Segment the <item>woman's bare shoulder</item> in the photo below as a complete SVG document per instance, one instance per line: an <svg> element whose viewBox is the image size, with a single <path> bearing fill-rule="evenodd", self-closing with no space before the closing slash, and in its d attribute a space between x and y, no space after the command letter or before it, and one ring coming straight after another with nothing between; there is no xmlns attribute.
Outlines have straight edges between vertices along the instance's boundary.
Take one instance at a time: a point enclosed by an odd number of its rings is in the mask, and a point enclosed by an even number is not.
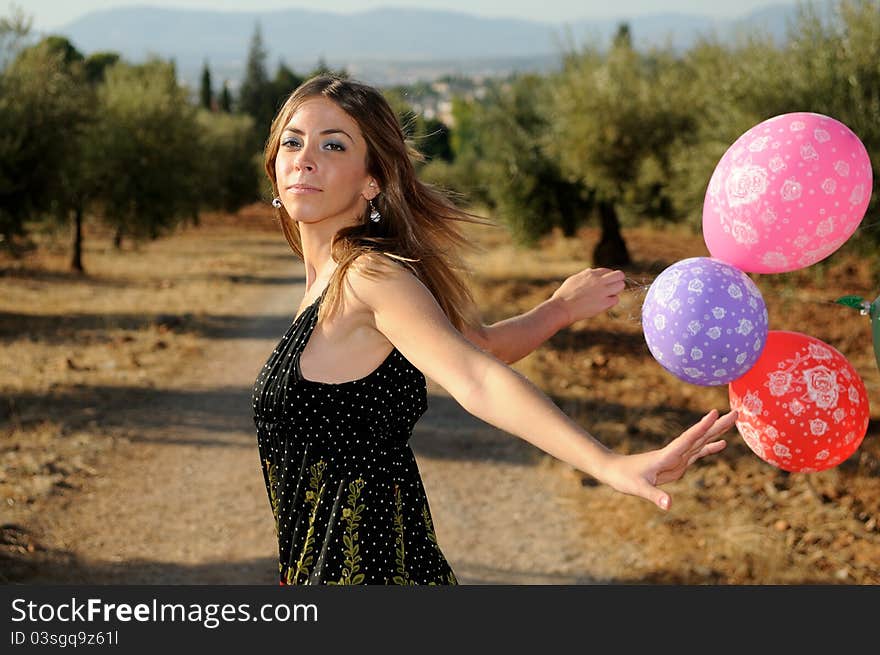
<svg viewBox="0 0 880 655"><path fill-rule="evenodd" d="M434 300L433 296L409 267L384 253L378 252L369 252L357 256L345 272L343 283L345 296L351 300L352 316L357 317L355 322L376 327L375 314L387 307L388 301L417 302L421 295L421 302L430 302Z"/></svg>
<svg viewBox="0 0 880 655"><path fill-rule="evenodd" d="M429 288L403 264L387 256L370 253L363 265L372 264L380 275L370 276L355 270L348 281L354 295L369 308L375 328L417 368L442 386L456 398L466 398L486 365L486 354L465 338L451 323Z"/></svg>
<svg viewBox="0 0 880 655"><path fill-rule="evenodd" d="M404 262L396 259L392 256L381 252L369 252L358 256L353 262L346 275L346 281L356 296L360 294L362 302L377 294L383 296L389 293L403 293L408 295L414 291L420 292L426 292L433 297L428 289L421 281L412 268Z"/></svg>
<svg viewBox="0 0 880 655"><path fill-rule="evenodd" d="M352 261L351 270L354 274L369 277L373 275L380 275L378 276L408 274L416 277L411 267L403 261L390 254L376 251L364 253L359 255Z"/></svg>

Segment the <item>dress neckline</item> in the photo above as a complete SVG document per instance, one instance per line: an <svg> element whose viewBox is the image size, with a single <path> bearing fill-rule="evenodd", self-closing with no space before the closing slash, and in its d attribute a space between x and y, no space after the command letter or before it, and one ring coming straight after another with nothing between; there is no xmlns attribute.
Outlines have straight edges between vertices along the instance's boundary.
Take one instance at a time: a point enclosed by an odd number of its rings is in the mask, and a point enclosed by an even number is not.
<svg viewBox="0 0 880 655"><path fill-rule="evenodd" d="M307 379L303 377L300 365L301 356L308 342L317 323L316 317L312 312L319 304L329 286L329 284L308 308L304 310L296 320L295 323L308 314L312 314L311 319L306 325L302 333L300 344L293 356L293 364L296 380L301 383L329 388L341 388L364 383L384 370L398 356L403 356L394 346L383 361L367 374L357 379L338 382L326 382Z"/></svg>

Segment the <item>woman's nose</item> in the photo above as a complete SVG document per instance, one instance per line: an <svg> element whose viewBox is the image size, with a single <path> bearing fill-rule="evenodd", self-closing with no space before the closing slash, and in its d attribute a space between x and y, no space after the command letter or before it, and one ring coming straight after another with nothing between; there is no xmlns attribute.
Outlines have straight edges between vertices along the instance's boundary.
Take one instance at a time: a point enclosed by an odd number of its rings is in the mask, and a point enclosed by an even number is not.
<svg viewBox="0 0 880 655"><path fill-rule="evenodd" d="M315 161L310 152L309 147L303 147L297 154L294 159L294 165L297 170L302 170L313 171L315 167Z"/></svg>
<svg viewBox="0 0 880 655"><path fill-rule="evenodd" d="M295 161L295 168L298 170L305 170L311 172L315 169L313 160L304 155L300 155Z"/></svg>

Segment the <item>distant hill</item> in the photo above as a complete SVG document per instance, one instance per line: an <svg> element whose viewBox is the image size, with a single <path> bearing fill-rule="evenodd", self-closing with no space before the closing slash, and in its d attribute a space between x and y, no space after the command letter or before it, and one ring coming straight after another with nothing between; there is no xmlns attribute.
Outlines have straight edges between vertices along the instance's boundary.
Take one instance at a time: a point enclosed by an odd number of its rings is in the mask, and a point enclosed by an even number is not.
<svg viewBox="0 0 880 655"><path fill-rule="evenodd" d="M242 74L254 25L260 23L271 75L281 59L298 73L310 70L322 56L331 66L342 66L364 81L375 84L405 83L449 73L491 75L517 70L547 70L556 66L564 44L591 41L604 48L621 20L613 19L575 21L566 25L525 20L481 17L460 12L387 8L345 14L299 9L233 12L140 7L93 11L54 32L66 35L84 53L105 50L119 52L127 61L140 61L150 54L175 59L180 77L194 86L204 61L208 61L217 84L226 78L235 89ZM699 34L713 33L727 39L737 32L761 29L782 40L785 36L786 22L796 11L787 5L773 5L731 22L698 15L660 14L627 19L637 48L668 41L678 49L687 48Z"/></svg>

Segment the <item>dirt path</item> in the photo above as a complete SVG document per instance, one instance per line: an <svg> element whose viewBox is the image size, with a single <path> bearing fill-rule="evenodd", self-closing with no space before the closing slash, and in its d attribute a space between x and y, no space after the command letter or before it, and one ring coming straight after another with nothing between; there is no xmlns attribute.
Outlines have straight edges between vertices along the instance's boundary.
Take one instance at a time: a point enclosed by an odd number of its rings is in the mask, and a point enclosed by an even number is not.
<svg viewBox="0 0 880 655"><path fill-rule="evenodd" d="M17 519L28 524L48 551L35 553L33 573L18 579L26 583L169 584L275 584L275 537L258 462L251 413L251 387L259 368L287 326L304 292L299 261L282 257L286 247L281 241L276 247L267 244L267 261L280 262L266 284L246 287L223 307L225 317L198 360L183 365L173 387L143 390L133 402L120 404L102 426L124 437L80 489L48 497ZM571 499L581 487L579 478L565 474L565 467L528 444L469 415L443 389L429 380L429 409L417 426L411 442L421 469L441 547L463 584L568 584L593 582L594 558L583 535L582 518Z"/></svg>

